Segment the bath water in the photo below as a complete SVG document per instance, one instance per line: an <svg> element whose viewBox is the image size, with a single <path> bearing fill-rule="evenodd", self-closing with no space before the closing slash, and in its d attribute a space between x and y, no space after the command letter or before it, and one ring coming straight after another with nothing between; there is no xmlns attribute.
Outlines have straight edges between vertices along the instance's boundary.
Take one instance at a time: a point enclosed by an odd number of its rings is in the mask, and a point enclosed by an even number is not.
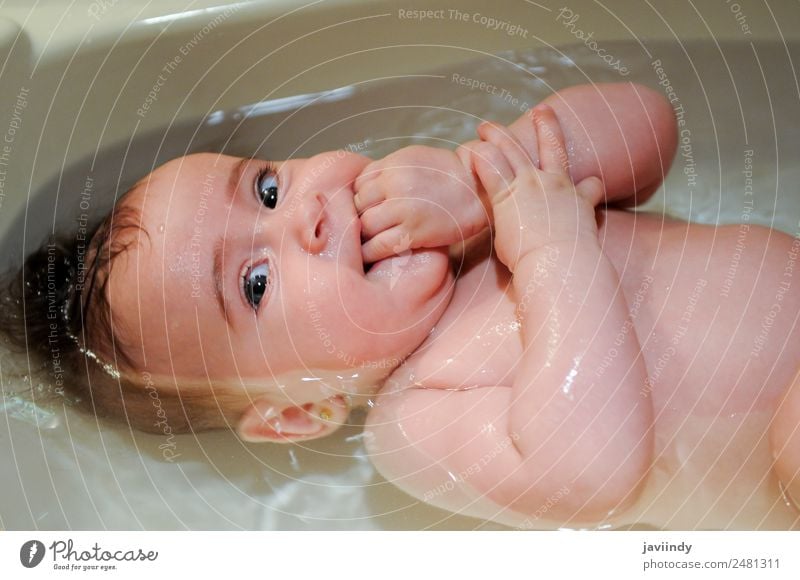
<svg viewBox="0 0 800 580"><path fill-rule="evenodd" d="M340 147L377 158L408 144L452 147L474 137L476 125L485 118L508 123L554 90L578 83L636 81L664 91L686 120L674 166L661 190L640 211L660 212L705 223L738 223L744 219L797 234L799 222L800 136L787 121L800 118L797 94L785 46L756 44L761 62L772 63L762 71L749 44L693 45L610 43L608 50L626 64L627 76L607 66L583 46L501 54L422 76L398 78L215 112L204 119L166 127L154 134L134 135L130 142L106 149L90 170L90 159L69 168L60 176L63 191L80 191L90 174L96 191L121 192L161 162L190 151L213 151L278 159L303 156ZM354 412L350 424L328 439L289 446L245 444L228 431L174 437L169 443L170 455L165 454L166 437L132 432L73 411L63 399L52 395L24 360L4 352L0 360L4 396L0 409L0 477L2 526L7 528L94 529L501 529L500 525L444 512L407 496L377 474L366 455L360 426L366 412ZM769 416L757 415L725 417L667 417L660 437L667 437L666 452L682 460L680 473L666 473L657 461L640 504L629 512L631 526L676 529L787 529L795 520L770 472L765 431ZM38 212L55 211L49 183L29 203ZM80 199L61 199L58 220L70 224ZM111 193L92 219L99 219L115 200ZM20 243L21 229L7 233L9 243ZM700 457L720 456L711 467ZM42 238L28 232L25 245ZM799 61L797 48L788 50ZM32 389L36 396L19 396Z"/></svg>

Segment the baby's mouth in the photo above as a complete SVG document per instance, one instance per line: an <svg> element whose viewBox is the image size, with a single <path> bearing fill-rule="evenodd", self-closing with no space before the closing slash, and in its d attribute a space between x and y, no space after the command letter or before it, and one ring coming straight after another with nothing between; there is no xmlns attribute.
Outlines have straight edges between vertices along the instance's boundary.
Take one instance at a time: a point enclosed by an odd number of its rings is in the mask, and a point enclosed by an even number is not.
<svg viewBox="0 0 800 580"><path fill-rule="evenodd" d="M367 262L364 259L362 250L361 255L362 266L364 275L368 275L371 271L373 275L369 278L374 279L380 277L386 277L392 269L390 266L395 259L401 258L401 256L391 255L374 262ZM366 241L359 232L359 238L360 244L359 249L363 248L363 245ZM402 257L405 260L409 259L406 257ZM360 226L360 219L359 221L359 228Z"/></svg>

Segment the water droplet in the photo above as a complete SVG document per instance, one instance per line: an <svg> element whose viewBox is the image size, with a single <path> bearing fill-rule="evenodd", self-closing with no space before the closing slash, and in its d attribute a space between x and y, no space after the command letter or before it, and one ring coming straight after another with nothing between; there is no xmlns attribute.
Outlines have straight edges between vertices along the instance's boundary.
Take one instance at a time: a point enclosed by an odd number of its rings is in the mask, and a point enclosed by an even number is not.
<svg viewBox="0 0 800 580"><path fill-rule="evenodd" d="M163 223L158 226L158 232L160 233L164 233L165 229L165 225Z"/></svg>

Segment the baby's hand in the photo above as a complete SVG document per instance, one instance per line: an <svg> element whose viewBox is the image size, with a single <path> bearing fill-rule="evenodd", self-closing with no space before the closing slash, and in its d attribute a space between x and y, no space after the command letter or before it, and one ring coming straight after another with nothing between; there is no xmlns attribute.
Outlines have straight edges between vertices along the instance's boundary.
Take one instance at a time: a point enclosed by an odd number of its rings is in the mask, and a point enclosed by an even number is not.
<svg viewBox="0 0 800 580"><path fill-rule="evenodd" d="M521 144L507 128L495 124L483 123L477 130L483 142L473 149L473 161L476 172L491 201L494 216L495 236L495 248L499 259L513 272L522 257L545 246L566 243L577 245L587 242L597 245L597 227L594 208L603 198L603 184L597 177L586 178L576 186L569 179L567 157L561 129L552 109L547 106L539 106L532 112L538 140L541 169L537 169Z"/></svg>
<svg viewBox="0 0 800 580"><path fill-rule="evenodd" d="M355 182L355 203L362 222L362 251L364 262L369 263L415 248L434 248L458 243L480 232L489 225L488 215L476 192L476 180L452 151L420 146L412 146L400 150L368 165Z"/></svg>

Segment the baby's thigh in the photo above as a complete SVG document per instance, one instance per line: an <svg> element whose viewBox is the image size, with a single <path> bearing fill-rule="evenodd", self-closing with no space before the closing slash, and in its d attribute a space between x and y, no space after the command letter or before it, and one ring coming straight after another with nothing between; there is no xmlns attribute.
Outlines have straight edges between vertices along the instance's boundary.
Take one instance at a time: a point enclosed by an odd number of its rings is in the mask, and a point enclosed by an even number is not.
<svg viewBox="0 0 800 580"><path fill-rule="evenodd" d="M761 402L772 405L793 379L800 357L800 268L797 260L800 255L800 239L795 239L782 232L759 226L736 225L707 231L707 243L714 249L708 261L713 268L708 275L708 298L716 302L706 315L716 312L718 316L710 321L711 332L708 339L730 351L722 360L729 371L736 369L736 376L730 375L730 384L744 383L752 385L752 396ZM702 254L698 253L699 266L709 269ZM698 319L704 314L697 313Z"/></svg>
<svg viewBox="0 0 800 580"><path fill-rule="evenodd" d="M754 231L750 231L749 252L758 263L750 266L757 281L754 286L757 290L753 295L752 299L756 300L761 316L759 327L754 329L757 338L763 335L765 339L769 339L771 355L776 357L776 365L793 376L800 360L800 238L794 238L782 232L762 227L756 227ZM757 340L753 349L760 355L767 355L764 348L760 348ZM785 382L787 385L792 377L787 376ZM764 257L758 262L759 255Z"/></svg>

